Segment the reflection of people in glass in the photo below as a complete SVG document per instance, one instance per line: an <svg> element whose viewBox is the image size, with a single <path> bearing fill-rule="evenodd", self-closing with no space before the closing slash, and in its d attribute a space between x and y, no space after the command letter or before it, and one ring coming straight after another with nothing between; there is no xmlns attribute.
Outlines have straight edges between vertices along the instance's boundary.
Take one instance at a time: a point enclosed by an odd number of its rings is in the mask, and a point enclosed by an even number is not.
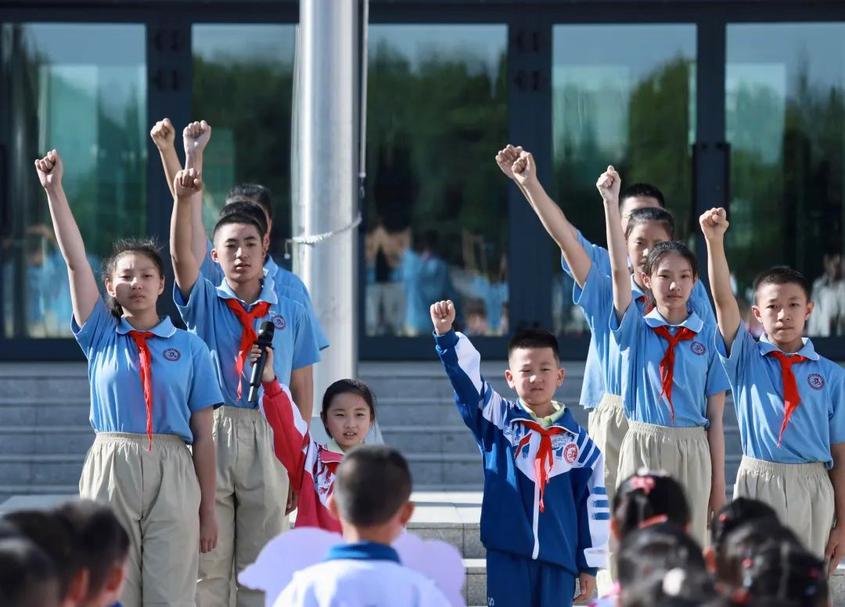
<svg viewBox="0 0 845 607"><path fill-rule="evenodd" d="M504 335L503 325L507 324L504 316L509 295L507 283L507 255L503 252L496 258L493 246L486 241L484 235L474 234L465 230L462 235L463 247L463 261L468 276L462 289L460 282L456 279L456 286L461 293L467 297L465 312L467 333L473 335Z"/></svg>
<svg viewBox="0 0 845 607"><path fill-rule="evenodd" d="M367 266L366 327L368 335L398 334L402 333L405 301L405 296L401 272L402 256L409 246L410 236L410 228L394 232L388 231L380 221L375 228L365 235L365 259Z"/></svg>
<svg viewBox="0 0 845 607"><path fill-rule="evenodd" d="M843 280L843 263L841 253L832 253L823 255L823 267L824 273L813 282L811 299L815 305L814 310L807 323L807 333L813 336L826 337L845 333L845 280Z"/></svg>
<svg viewBox="0 0 845 607"><path fill-rule="evenodd" d="M412 336L427 333L430 321L429 307L431 302L452 297L453 289L450 281L448 266L439 254L437 233L432 230L425 230L414 237L413 249L407 248L402 256L401 273L405 291L405 333Z"/></svg>

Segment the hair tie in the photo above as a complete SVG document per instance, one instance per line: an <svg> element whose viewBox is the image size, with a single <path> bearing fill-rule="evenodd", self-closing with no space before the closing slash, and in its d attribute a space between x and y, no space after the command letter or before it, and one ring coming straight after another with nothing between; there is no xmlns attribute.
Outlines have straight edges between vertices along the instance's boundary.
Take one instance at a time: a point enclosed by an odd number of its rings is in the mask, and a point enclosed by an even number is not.
<svg viewBox="0 0 845 607"><path fill-rule="evenodd" d="M660 514L645 519L639 523L638 528L641 529L664 523L668 521L668 516L664 514Z"/></svg>
<svg viewBox="0 0 845 607"><path fill-rule="evenodd" d="M648 496L655 486L655 481L653 477L649 476L635 476L630 479L630 484L633 490L640 490Z"/></svg>
<svg viewBox="0 0 845 607"><path fill-rule="evenodd" d="M663 580L662 589L664 594L669 597L677 597L681 592L683 588L686 576L686 574L684 570L680 568L674 568L665 573Z"/></svg>
<svg viewBox="0 0 845 607"><path fill-rule="evenodd" d="M723 513L718 516L718 518L719 522L724 523L729 519L727 518L729 518L727 513Z"/></svg>

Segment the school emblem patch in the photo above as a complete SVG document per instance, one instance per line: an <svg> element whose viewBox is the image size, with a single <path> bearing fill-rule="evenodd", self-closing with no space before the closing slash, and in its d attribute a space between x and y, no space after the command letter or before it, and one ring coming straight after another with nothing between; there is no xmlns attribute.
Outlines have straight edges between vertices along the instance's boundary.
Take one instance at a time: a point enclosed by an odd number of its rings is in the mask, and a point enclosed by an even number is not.
<svg viewBox="0 0 845 607"><path fill-rule="evenodd" d="M822 375L817 373L813 373L808 376L807 381L811 388L816 390L820 390L825 386L825 381Z"/></svg>
<svg viewBox="0 0 845 607"><path fill-rule="evenodd" d="M175 348L167 348L163 353L164 358L169 361L173 362L178 361L181 357L181 353Z"/></svg>
<svg viewBox="0 0 845 607"><path fill-rule="evenodd" d="M286 326L286 321L284 317L280 315L274 316L272 321L274 325L277 330L284 330Z"/></svg>
<svg viewBox="0 0 845 607"><path fill-rule="evenodd" d="M690 347L693 353L697 355L702 355L706 353L706 348L703 343L697 341L693 341Z"/></svg>
<svg viewBox="0 0 845 607"><path fill-rule="evenodd" d="M576 460L578 456L578 449L577 445L573 441L565 446L563 452L564 460L569 464L573 464Z"/></svg>

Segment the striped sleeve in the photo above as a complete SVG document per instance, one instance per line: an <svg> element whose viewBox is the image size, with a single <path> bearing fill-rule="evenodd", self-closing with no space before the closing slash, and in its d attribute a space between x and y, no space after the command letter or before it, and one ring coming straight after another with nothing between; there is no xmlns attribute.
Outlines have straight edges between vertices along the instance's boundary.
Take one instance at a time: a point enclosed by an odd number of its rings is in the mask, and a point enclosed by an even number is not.
<svg viewBox="0 0 845 607"><path fill-rule="evenodd" d="M288 388L277 381L263 383L264 393L261 403L261 409L273 432L273 443L276 456L288 472L292 486L299 489L302 484L305 467L309 452L316 453L316 443L311 439L307 424L293 401Z"/></svg>
<svg viewBox="0 0 845 607"><path fill-rule="evenodd" d="M604 480L604 468L603 455L582 427L578 437L579 449L579 463L584 473L582 477L586 484L583 491L577 492L581 497L577 506L577 511L579 534L579 543L576 561L579 572L587 572L595 575L595 569L606 567L609 532L610 506Z"/></svg>

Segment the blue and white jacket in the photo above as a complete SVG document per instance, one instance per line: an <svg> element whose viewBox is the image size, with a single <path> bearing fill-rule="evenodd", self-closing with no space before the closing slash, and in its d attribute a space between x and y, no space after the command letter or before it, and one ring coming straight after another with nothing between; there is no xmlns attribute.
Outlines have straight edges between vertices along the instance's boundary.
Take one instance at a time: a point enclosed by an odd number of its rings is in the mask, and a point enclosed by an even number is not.
<svg viewBox="0 0 845 607"><path fill-rule="evenodd" d="M463 333L452 331L435 337L436 348L454 389L456 404L465 423L472 431L483 457L484 469L484 489L481 519L481 538L486 548L511 553L557 565L574 575L585 572L595 575L596 569L605 567L610 513L604 481L603 455L568 410L548 427L542 427L519 403L503 399L480 375L480 354ZM544 488L538 480L537 475L548 477Z"/></svg>

